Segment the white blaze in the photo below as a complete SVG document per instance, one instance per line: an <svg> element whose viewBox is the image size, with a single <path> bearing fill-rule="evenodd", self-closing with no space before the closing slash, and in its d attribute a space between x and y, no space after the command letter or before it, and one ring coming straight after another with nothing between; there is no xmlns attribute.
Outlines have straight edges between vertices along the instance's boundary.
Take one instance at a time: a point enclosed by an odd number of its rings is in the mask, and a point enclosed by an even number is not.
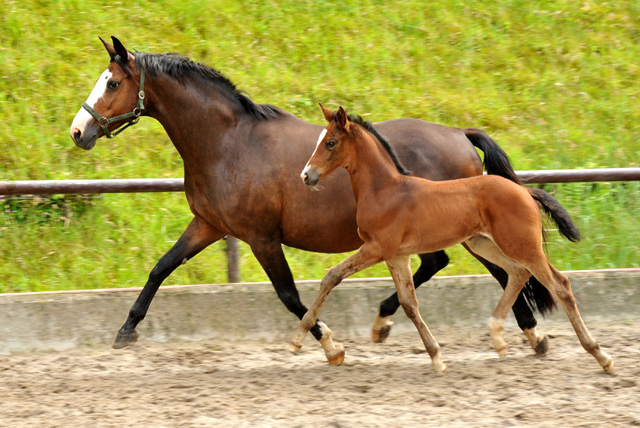
<svg viewBox="0 0 640 428"><path fill-rule="evenodd" d="M324 138L326 136L327 130L328 129L324 128L321 133L318 139L317 143L316 148L319 146L321 142Z"/></svg>
<svg viewBox="0 0 640 428"><path fill-rule="evenodd" d="M86 102L90 107L94 108L96 104L105 94L107 87L107 83L113 74L107 69L101 75ZM87 122L93 118L82 106L74 119L71 126L71 130L76 129L85 130Z"/></svg>
<svg viewBox="0 0 640 428"><path fill-rule="evenodd" d="M324 128L321 133L318 139L316 146L316 151L326 134L327 132L327 128ZM308 171L309 167L309 163L307 161L307 163L300 176L304 179L304 177ZM315 153L315 151L309 159L310 160L313 156Z"/></svg>

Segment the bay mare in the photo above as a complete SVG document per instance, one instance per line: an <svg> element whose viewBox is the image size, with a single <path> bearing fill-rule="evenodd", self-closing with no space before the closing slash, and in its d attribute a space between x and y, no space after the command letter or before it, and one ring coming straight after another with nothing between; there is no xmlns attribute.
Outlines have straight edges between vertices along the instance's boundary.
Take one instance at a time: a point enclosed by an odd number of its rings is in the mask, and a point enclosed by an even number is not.
<svg viewBox="0 0 640 428"><path fill-rule="evenodd" d="M507 346L502 333L507 314L529 277L533 274L558 299L568 316L584 349L591 353L606 371L613 371L613 359L603 351L587 329L579 313L568 278L553 267L544 254L540 207L554 220L562 233L577 239L580 233L565 209L549 194L539 189L531 189L498 176L485 176L438 182L412 176L399 160L390 143L381 136L372 125L355 116L348 117L342 107L335 113L322 107L325 118L329 124L321 134L315 150L301 174L304 183L312 187L341 166L348 171L357 206L357 221L359 234L364 243L354 254L330 269L322 281L317 298L303 318L291 344L292 351L299 350L308 331L316 322L319 312L332 289L348 276L382 261L386 262L395 284L402 307L417 328L436 371L444 372L446 368L438 344L421 317L410 268L411 254L438 251L460 242L476 253L507 270L509 277L508 284L489 322L489 332L495 348L500 356L505 356ZM333 344L327 355L331 364L340 364L345 355L342 344Z"/></svg>
<svg viewBox="0 0 640 428"><path fill-rule="evenodd" d="M122 348L137 341L136 326L142 321L158 288L171 272L211 244L229 234L246 242L270 279L281 301L300 319L308 310L301 302L281 244L308 251L331 253L356 250L363 243L357 233L355 203L346 172L336 174L324 181L321 191L309 192L292 171L301 170L311 152L323 127L308 123L275 106L255 104L218 71L177 55L130 52L114 37L113 44L103 41L111 61L71 125L70 136L78 147L89 150L102 135L111 138L144 116L153 117L161 123L184 162L185 194L194 217L177 242L156 264L113 344L114 348ZM483 131L448 127L414 119L398 119L378 123L379 130L395 143L400 158L417 175L435 180L454 179L482 174L482 162L474 147L482 149L487 172L518 180L503 150ZM527 298L521 293L513 307L516 318L538 352L546 352L548 342L545 335L537 333L535 319L527 302L543 311L554 307L550 294L532 277ZM419 286L448 264L448 258L443 250L419 255L422 263L414 275L414 283ZM377 341L384 340L392 323L389 319L399 306L395 293L382 303L372 337ZM507 275L504 270L476 255L503 287L507 285ZM322 322L311 328L312 334L324 344Z"/></svg>

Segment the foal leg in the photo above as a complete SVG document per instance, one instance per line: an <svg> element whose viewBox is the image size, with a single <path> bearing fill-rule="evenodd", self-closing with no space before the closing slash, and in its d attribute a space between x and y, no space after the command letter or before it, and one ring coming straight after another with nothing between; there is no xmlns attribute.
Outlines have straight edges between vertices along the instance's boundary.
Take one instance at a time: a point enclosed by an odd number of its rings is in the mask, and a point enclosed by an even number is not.
<svg viewBox="0 0 640 428"><path fill-rule="evenodd" d="M578 337L583 348L592 355L604 369L606 371L613 371L613 361L611 357L601 349L597 341L591 335L580 315L571 287L569 279L557 270L545 259L536 267L530 267L530 269L542 283L550 289L562 306L566 313Z"/></svg>
<svg viewBox="0 0 640 428"><path fill-rule="evenodd" d="M538 355L546 354L549 344L548 337L544 334L540 334L537 329L537 321L531 309L524 296L524 291L521 291L518 295L516 300L512 308L513 313L519 326L526 336L531 346ZM486 267L491 274L499 283L504 290L507 285L509 277L506 271L499 266L485 259L471 250L468 245L463 243L464 248Z"/></svg>
<svg viewBox="0 0 640 428"><path fill-rule="evenodd" d="M291 271L284 254L281 243L276 240L266 242L262 241L250 244L252 251L267 274L279 298L289 311L296 315L301 320L307 311L306 306L302 303ZM322 321L317 321L310 331L315 338L319 341L327 353L332 352L335 348L331 336L331 331Z"/></svg>
<svg viewBox="0 0 640 428"><path fill-rule="evenodd" d="M439 345L429 330L421 316L419 310L419 304L411 275L410 264L410 255L398 255L386 263L394 280L398 294L399 301L408 317L412 320L418 331L425 347L432 360L433 367L436 372L444 373L447 366L443 363Z"/></svg>
<svg viewBox="0 0 640 428"><path fill-rule="evenodd" d="M360 249L346 259L341 262L330 269L321 282L320 289L315 301L303 317L299 326L290 343L290 351L297 352L302 346L304 339L309 331L316 323L319 313L322 308L332 289L340 283L345 278L357 272L373 265L383 260L374 249L365 244ZM325 352L331 365L338 365L342 363L344 358L344 352L342 344L336 344L332 350L325 347Z"/></svg>
<svg viewBox="0 0 640 428"><path fill-rule="evenodd" d="M386 299L380 304L379 313L373 323L371 340L375 343L382 343L389 335L393 323L390 319L392 315L396 312L400 305L398 298L398 293L396 292ZM413 283L416 289L422 284L429 280L439 271L448 265L449 259L444 251L439 251L434 253L420 254L421 263L417 271L413 276Z"/></svg>
<svg viewBox="0 0 640 428"><path fill-rule="evenodd" d="M137 342L138 334L135 329L138 323L144 319L150 304L161 283L177 268L212 243L222 238L226 234L201 221L196 217L191 222L180 238L174 245L158 262L151 272L147 282L130 310L127 320L118 333L112 347L116 349L120 349Z"/></svg>
<svg viewBox="0 0 640 428"><path fill-rule="evenodd" d="M488 324L490 335L495 349L501 357L505 355L507 351L507 346L502 334L505 321L509 311L518 297L527 280L531 274L522 266L504 255L502 251L495 243L492 239L481 236L476 236L463 243L471 252L479 255L483 258L503 268L508 273L508 280L505 288L496 308L492 314Z"/></svg>

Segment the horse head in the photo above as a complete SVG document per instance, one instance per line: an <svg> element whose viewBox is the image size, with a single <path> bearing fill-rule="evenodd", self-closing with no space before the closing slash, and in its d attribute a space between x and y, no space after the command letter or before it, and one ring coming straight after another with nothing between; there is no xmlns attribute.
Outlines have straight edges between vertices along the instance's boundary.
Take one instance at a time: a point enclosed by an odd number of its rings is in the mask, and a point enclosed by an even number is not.
<svg viewBox="0 0 640 428"><path fill-rule="evenodd" d="M100 38L110 57L110 63L106 70L102 73L88 98L74 118L70 130L70 136L77 146L86 150L93 148L97 139L104 135L108 138L112 138L125 128L137 122L144 109L144 70L136 71L136 57L125 48L119 40L112 36L113 45Z"/></svg>
<svg viewBox="0 0 640 428"><path fill-rule="evenodd" d="M343 143L344 138L350 134L351 128L348 117L345 111L341 106L336 113L330 110L325 108L320 104L322 110L325 118L329 124L321 133L317 142L316 148L301 174L301 178L305 184L313 187L316 186L321 177L329 174L337 168L341 166L348 168L345 146Z"/></svg>

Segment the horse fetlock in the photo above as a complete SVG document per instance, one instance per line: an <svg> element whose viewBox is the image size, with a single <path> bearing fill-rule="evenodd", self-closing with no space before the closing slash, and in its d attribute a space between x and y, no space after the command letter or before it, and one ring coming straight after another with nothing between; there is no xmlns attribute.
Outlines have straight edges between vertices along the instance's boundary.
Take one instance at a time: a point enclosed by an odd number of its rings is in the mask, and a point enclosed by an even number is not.
<svg viewBox="0 0 640 428"><path fill-rule="evenodd" d="M377 343L381 343L385 341L389 334L392 327L394 323L390 320L391 316L383 317L377 316L373 324L372 329L372 333L371 338L372 342Z"/></svg>
<svg viewBox="0 0 640 428"><path fill-rule="evenodd" d="M496 318L492 316L488 323L489 331L494 347L498 353L500 357L506 355L507 349L507 345L503 337L502 333L504 326L504 320Z"/></svg>
<svg viewBox="0 0 640 428"><path fill-rule="evenodd" d="M438 352L435 355L431 357L432 359L433 370L439 373L445 373L446 369L446 364L443 362L441 354L439 350L438 348Z"/></svg>

